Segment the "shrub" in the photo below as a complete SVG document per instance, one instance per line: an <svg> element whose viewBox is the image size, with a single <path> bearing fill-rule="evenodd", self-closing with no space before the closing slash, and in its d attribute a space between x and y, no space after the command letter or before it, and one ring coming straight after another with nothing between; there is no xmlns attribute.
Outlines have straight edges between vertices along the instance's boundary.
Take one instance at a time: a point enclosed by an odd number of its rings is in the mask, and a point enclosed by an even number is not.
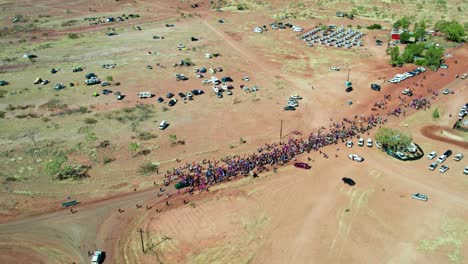
<svg viewBox="0 0 468 264"><path fill-rule="evenodd" d="M372 25L365 27L370 30L379 29L379 30L382 29L382 25L378 24L372 24Z"/></svg>
<svg viewBox="0 0 468 264"><path fill-rule="evenodd" d="M248 8L247 4L243 3L239 3L238 5L237 3L237 10L244 11L242 10L247 10Z"/></svg>
<svg viewBox="0 0 468 264"><path fill-rule="evenodd" d="M138 134L138 138L141 140L149 140L157 137L156 135L150 132L141 132Z"/></svg>
<svg viewBox="0 0 468 264"><path fill-rule="evenodd" d="M108 164L114 161L115 161L115 159L111 157L104 157L103 160L103 164Z"/></svg>
<svg viewBox="0 0 468 264"><path fill-rule="evenodd" d="M79 111L80 109L80 112L84 114L85 113L87 113L88 109L88 108L84 106L80 106Z"/></svg>
<svg viewBox="0 0 468 264"><path fill-rule="evenodd" d="M2 111L0 111L0 118L5 118L5 116L6 112Z"/></svg>
<svg viewBox="0 0 468 264"><path fill-rule="evenodd" d="M113 77L111 76L106 76L106 80L110 82L113 81Z"/></svg>
<svg viewBox="0 0 468 264"><path fill-rule="evenodd" d="M245 144L247 141L242 137L240 137L240 144Z"/></svg>
<svg viewBox="0 0 468 264"><path fill-rule="evenodd" d="M69 39L78 39L80 37L79 34L74 33L70 33L67 35Z"/></svg>
<svg viewBox="0 0 468 264"><path fill-rule="evenodd" d="M85 118L84 121L86 124L95 124L99 121L98 120L91 118Z"/></svg>
<svg viewBox="0 0 468 264"><path fill-rule="evenodd" d="M418 66L422 66L426 65L426 60L424 59L417 59L419 60L415 60L414 63L414 64Z"/></svg>
<svg viewBox="0 0 468 264"><path fill-rule="evenodd" d="M440 116L439 109L437 108L436 107L432 113L433 120L434 119L438 119Z"/></svg>
<svg viewBox="0 0 468 264"><path fill-rule="evenodd" d="M61 153L54 158L48 161L45 166L45 170L46 174L51 175L49 176L55 175L59 172L63 163L67 161L67 157L66 156L64 153Z"/></svg>
<svg viewBox="0 0 468 264"><path fill-rule="evenodd" d="M68 165L58 171L56 178L56 179L60 180L64 180L69 179L78 180L84 178L89 177L88 171L91 169L91 166L87 166L83 165L75 166Z"/></svg>
<svg viewBox="0 0 468 264"><path fill-rule="evenodd" d="M156 164L152 162L146 162L142 164L141 164L138 170L138 172L142 175L147 175L151 174L155 172L157 172L158 168L159 168L158 164Z"/></svg>

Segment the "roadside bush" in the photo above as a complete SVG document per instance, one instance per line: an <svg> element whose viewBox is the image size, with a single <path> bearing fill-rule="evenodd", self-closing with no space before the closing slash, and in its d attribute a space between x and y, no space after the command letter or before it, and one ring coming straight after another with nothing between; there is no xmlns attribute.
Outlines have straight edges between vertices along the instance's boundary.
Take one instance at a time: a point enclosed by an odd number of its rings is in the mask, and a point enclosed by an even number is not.
<svg viewBox="0 0 468 264"><path fill-rule="evenodd" d="M1 119L5 118L5 116L6 112L2 111L0 111L0 118L3 118Z"/></svg>
<svg viewBox="0 0 468 264"><path fill-rule="evenodd" d="M72 26L78 22L78 20L69 20L67 21L63 22L62 21L61 26L64 27Z"/></svg>
<svg viewBox="0 0 468 264"><path fill-rule="evenodd" d="M240 137L240 144L245 144L247 141L242 137Z"/></svg>
<svg viewBox="0 0 468 264"><path fill-rule="evenodd" d="M139 166L138 172L142 175L148 175L158 171L159 166L158 165L152 162L146 162Z"/></svg>
<svg viewBox="0 0 468 264"><path fill-rule="evenodd" d="M111 76L106 76L106 80L110 82L113 81L113 77Z"/></svg>
<svg viewBox="0 0 468 264"><path fill-rule="evenodd" d="M91 118L85 118L84 121L86 124L95 124L99 121L98 120Z"/></svg>

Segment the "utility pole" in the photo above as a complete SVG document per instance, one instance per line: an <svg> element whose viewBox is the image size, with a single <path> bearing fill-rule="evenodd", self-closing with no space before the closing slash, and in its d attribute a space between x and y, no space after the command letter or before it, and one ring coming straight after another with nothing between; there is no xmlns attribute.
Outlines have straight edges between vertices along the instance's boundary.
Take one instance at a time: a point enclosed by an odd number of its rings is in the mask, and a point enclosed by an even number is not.
<svg viewBox="0 0 468 264"><path fill-rule="evenodd" d="M144 254L145 252L145 251L143 239L143 233L144 231L140 228L137 232L141 233L140 234L141 241L142 251Z"/></svg>
<svg viewBox="0 0 468 264"><path fill-rule="evenodd" d="M280 129L280 142L282 138L282 132L283 124L283 120L281 120Z"/></svg>

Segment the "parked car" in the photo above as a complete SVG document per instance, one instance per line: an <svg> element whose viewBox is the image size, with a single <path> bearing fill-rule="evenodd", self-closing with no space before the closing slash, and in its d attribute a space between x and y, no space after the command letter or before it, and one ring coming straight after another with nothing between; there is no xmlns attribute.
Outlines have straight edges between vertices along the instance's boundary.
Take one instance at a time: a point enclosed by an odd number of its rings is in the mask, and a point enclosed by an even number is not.
<svg viewBox="0 0 468 264"><path fill-rule="evenodd" d="M439 156L439 158L437 159L437 163L439 163L439 164L444 162L446 160L447 156L443 155Z"/></svg>
<svg viewBox="0 0 468 264"><path fill-rule="evenodd" d="M439 163L434 162L429 165L429 170L433 171L437 168L438 164Z"/></svg>
<svg viewBox="0 0 468 264"><path fill-rule="evenodd" d="M354 186L356 184L354 180L350 178L346 177L343 177L342 180L344 183L349 185L350 186Z"/></svg>
<svg viewBox="0 0 468 264"><path fill-rule="evenodd" d="M169 99L171 98L175 95L173 93L169 93L165 96Z"/></svg>
<svg viewBox="0 0 468 264"><path fill-rule="evenodd" d="M161 103L165 100L161 97L159 97L157 100L158 103Z"/></svg>
<svg viewBox="0 0 468 264"><path fill-rule="evenodd" d="M122 93L118 91L118 92L115 93L115 95L117 99L118 100L122 100L125 96L121 94Z"/></svg>
<svg viewBox="0 0 468 264"><path fill-rule="evenodd" d="M352 148L353 144L353 142L351 141L347 141L346 146L346 147L351 148Z"/></svg>
<svg viewBox="0 0 468 264"><path fill-rule="evenodd" d="M431 160L434 159L437 155L438 154L434 151L433 151L429 153L427 157L430 161Z"/></svg>
<svg viewBox="0 0 468 264"><path fill-rule="evenodd" d="M302 97L296 94L295 95L291 95L290 97L291 99L300 100L302 99Z"/></svg>
<svg viewBox="0 0 468 264"><path fill-rule="evenodd" d="M172 107L173 106L177 103L177 99L176 98L172 98L168 103L168 105Z"/></svg>
<svg viewBox="0 0 468 264"><path fill-rule="evenodd" d="M367 145L368 147L372 147L373 145L372 139L368 138L367 141Z"/></svg>
<svg viewBox="0 0 468 264"><path fill-rule="evenodd" d="M373 83L372 85L371 83L371 89L375 91L380 91L381 90L381 86L377 84Z"/></svg>
<svg viewBox="0 0 468 264"><path fill-rule="evenodd" d="M249 81L249 77L247 76L245 76L241 79L244 81Z"/></svg>
<svg viewBox="0 0 468 264"><path fill-rule="evenodd" d="M92 255L91 260L91 264L101 264L101 263L103 260L104 252L100 251L95 251Z"/></svg>
<svg viewBox="0 0 468 264"><path fill-rule="evenodd" d="M359 138L358 141L358 146L362 146L360 147L364 146L364 139L363 138Z"/></svg>
<svg viewBox="0 0 468 264"><path fill-rule="evenodd" d="M466 175L468 175L468 165L466 168L465 166L463 173Z"/></svg>
<svg viewBox="0 0 468 264"><path fill-rule="evenodd" d="M365 161L363 160L365 159L360 156L356 154L351 154L347 156L349 157L348 158L354 161L356 161L360 162Z"/></svg>
<svg viewBox="0 0 468 264"><path fill-rule="evenodd" d="M164 130L168 125L168 123L164 120L160 122L159 128L160 130Z"/></svg>
<svg viewBox="0 0 468 264"><path fill-rule="evenodd" d="M447 95L451 93L452 92L448 89L444 89L443 92L444 95Z"/></svg>
<svg viewBox="0 0 468 264"><path fill-rule="evenodd" d="M380 142L376 140L375 143L376 147L380 149L382 148L382 146Z"/></svg>
<svg viewBox="0 0 468 264"><path fill-rule="evenodd" d="M396 154L399 158L404 159L406 159L406 155L403 153L398 151L397 153L396 151Z"/></svg>
<svg viewBox="0 0 468 264"><path fill-rule="evenodd" d="M185 98L186 96L184 93L180 92L178 94L181 98Z"/></svg>
<svg viewBox="0 0 468 264"><path fill-rule="evenodd" d="M444 173L450 168L446 165L442 165L439 170L441 173Z"/></svg>
<svg viewBox="0 0 468 264"><path fill-rule="evenodd" d="M101 86L103 87L111 85L110 84L110 82L104 81L106 82L101 82Z"/></svg>
<svg viewBox="0 0 468 264"><path fill-rule="evenodd" d="M289 106L285 106L284 109L284 110L289 111L294 111L297 109L295 107L291 106L287 105Z"/></svg>
<svg viewBox="0 0 468 264"><path fill-rule="evenodd" d="M447 158L451 156L452 155L452 151L451 150L447 150L444 154Z"/></svg>
<svg viewBox="0 0 468 264"><path fill-rule="evenodd" d="M441 64L440 67L442 69L448 69L448 65L444 64Z"/></svg>
<svg viewBox="0 0 468 264"><path fill-rule="evenodd" d="M102 92L102 94L107 95L111 93L112 93L112 91L107 89L103 89Z"/></svg>
<svg viewBox="0 0 468 264"><path fill-rule="evenodd" d="M419 193L417 193L410 196L414 199L415 199L423 201L428 201L428 197L426 195Z"/></svg>
<svg viewBox="0 0 468 264"><path fill-rule="evenodd" d="M458 161L462 160L464 156L462 155L464 154L459 153L458 155L457 153L454 157L454 160L457 161Z"/></svg>
<svg viewBox="0 0 468 264"><path fill-rule="evenodd" d="M297 162L293 164L295 165L294 166L297 168L307 169L311 169L311 166L309 164L302 162Z"/></svg>
<svg viewBox="0 0 468 264"><path fill-rule="evenodd" d="M226 94L228 95L232 95L234 93L232 91L228 90L226 90Z"/></svg>

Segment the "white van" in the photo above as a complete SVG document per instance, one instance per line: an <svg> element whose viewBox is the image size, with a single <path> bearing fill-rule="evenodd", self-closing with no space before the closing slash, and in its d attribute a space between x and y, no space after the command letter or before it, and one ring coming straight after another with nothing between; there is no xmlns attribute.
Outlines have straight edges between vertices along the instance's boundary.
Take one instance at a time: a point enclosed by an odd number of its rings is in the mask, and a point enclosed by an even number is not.
<svg viewBox="0 0 468 264"><path fill-rule="evenodd" d="M161 122L159 126L159 129L162 130L164 130L168 125L168 123L164 120L162 121Z"/></svg>
<svg viewBox="0 0 468 264"><path fill-rule="evenodd" d="M151 92L140 92L139 91L138 96L140 99L145 98L151 98L152 96Z"/></svg>
<svg viewBox="0 0 468 264"><path fill-rule="evenodd" d="M91 263L94 264L100 264L102 260L102 255L103 255L102 253L104 252L100 251L95 251L92 256Z"/></svg>

